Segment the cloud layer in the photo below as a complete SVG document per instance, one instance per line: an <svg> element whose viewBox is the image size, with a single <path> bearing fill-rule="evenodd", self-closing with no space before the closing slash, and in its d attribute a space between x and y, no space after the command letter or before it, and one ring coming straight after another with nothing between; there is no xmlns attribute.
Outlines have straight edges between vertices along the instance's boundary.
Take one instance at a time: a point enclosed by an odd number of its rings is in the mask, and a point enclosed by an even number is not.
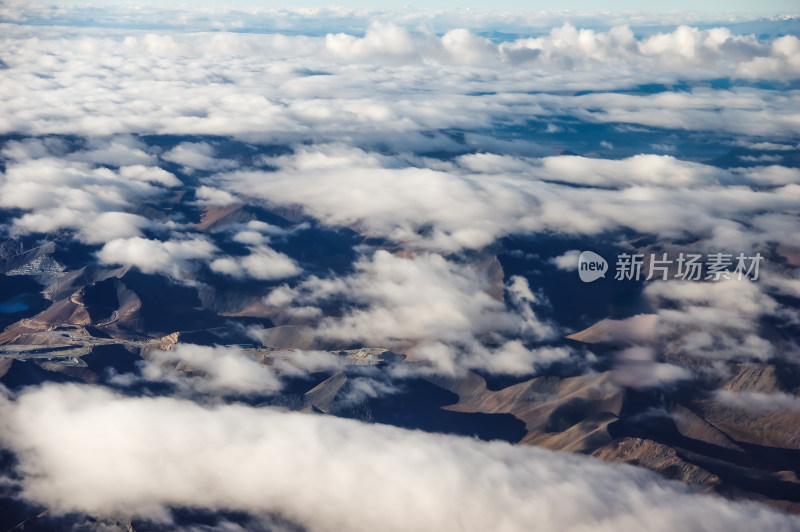
<svg viewBox="0 0 800 532"><path fill-rule="evenodd" d="M18 454L24 495L59 512L78 511L100 516L134 516L169 521L168 508L174 506L241 510L258 515L278 515L311 530L530 530L661 530L719 528L789 530L797 526L797 519L754 504L734 504L717 498L693 493L685 487L629 466L609 465L589 458L524 447L409 431L322 416L298 414L239 406L203 407L191 402L169 398L125 398L100 389L74 385L48 386L29 391L14 400L2 399L2 442Z"/></svg>
<svg viewBox="0 0 800 532"><path fill-rule="evenodd" d="M787 35L767 42L723 28L703 29L681 26L673 31L637 38L626 26L600 31L565 25L541 36L496 43L462 28L451 29L440 36L378 21L365 28L364 36L336 33L319 37L230 33L197 34L88 29L77 39L59 29L8 25L3 38L6 96L0 99L0 132L109 135L116 133L218 134L267 139L337 138L344 132L366 139L390 140L380 133L390 127L397 141L424 146L420 131L459 127L468 128L527 117L548 120L570 109L586 120L790 136L798 125L796 97L754 87L734 87L724 92L701 87L680 94L610 93L571 95L562 91L611 91L648 84L736 77L744 79L792 80L800 76L798 37ZM177 147L166 157L177 162L194 153L193 164L209 169L225 163L209 159L202 142ZM434 102L426 96L431 90L440 95ZM757 130L743 130L742 119ZM40 102L59 102L44 108Z"/></svg>
<svg viewBox="0 0 800 532"><path fill-rule="evenodd" d="M795 242L794 231L769 221L765 209L797 215L800 203L800 188L792 171L785 169L789 184L772 184L775 168L723 170L712 166L682 161L670 156L647 154L614 161L574 156L531 158L479 153L461 156L448 163L426 160L408 161L401 157L386 157L339 145L323 145L271 160L277 171L241 171L219 177L235 193L253 195L273 204L302 206L307 213L332 225L345 225L371 236L380 236L409 245L448 251L486 247L498 238L514 233L549 232L573 235L592 235L624 228L656 235L665 240L692 237L707 238L707 246L747 248L762 243L765 231L783 243Z"/></svg>

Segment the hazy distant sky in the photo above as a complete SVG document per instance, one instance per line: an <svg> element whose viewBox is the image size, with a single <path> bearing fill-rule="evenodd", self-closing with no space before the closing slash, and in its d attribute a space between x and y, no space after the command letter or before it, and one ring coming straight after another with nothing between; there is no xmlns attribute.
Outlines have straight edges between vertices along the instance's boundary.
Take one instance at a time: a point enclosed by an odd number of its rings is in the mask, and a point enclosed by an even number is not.
<svg viewBox="0 0 800 532"><path fill-rule="evenodd" d="M389 9L407 6L420 9L452 9L456 8L489 9L561 10L622 11L699 11L757 13L800 13L800 3L796 0L765 0L757 2L750 0L673 0L665 2L642 2L638 0L607 0L603 2L588 0L535 1L527 0L428 0L424 1L406 0L377 1L373 0L301 0L297 1L277 0L234 0L224 1L201 0L191 3L240 5L274 7L343 6L347 7ZM153 0L124 1L120 0L75 0L69 3L114 5L119 4L156 3L160 5L182 3L176 1L168 2Z"/></svg>

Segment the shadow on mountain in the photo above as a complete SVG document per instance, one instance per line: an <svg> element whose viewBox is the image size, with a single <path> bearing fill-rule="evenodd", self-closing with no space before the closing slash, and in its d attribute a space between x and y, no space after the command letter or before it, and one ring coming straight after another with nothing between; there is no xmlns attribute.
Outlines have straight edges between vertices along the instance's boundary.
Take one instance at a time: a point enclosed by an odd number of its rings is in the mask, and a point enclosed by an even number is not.
<svg viewBox="0 0 800 532"><path fill-rule="evenodd" d="M634 418L633 420L619 420L609 424L608 429L610 435L615 438L633 437L647 439L672 447L682 459L694 464L719 477L725 485L722 490L733 488L762 495L768 498L796 502L800 502L800 484L775 478L775 473L786 471L800 472L800 450L778 448L741 442L731 439L730 441L742 450L727 448L685 436L681 434L671 417L664 415Z"/></svg>
<svg viewBox="0 0 800 532"><path fill-rule="evenodd" d="M62 373L46 370L33 361L27 360L7 359L2 361L0 368L0 383L12 390L18 390L24 387L38 385L48 382L58 383L79 382L83 382L79 379L70 377ZM2 370L5 365L5 371Z"/></svg>
<svg viewBox="0 0 800 532"><path fill-rule="evenodd" d="M403 391L397 394L381 396L337 411L340 416L397 426L404 428L474 437L484 440L502 440L512 443L518 442L526 435L525 424L511 414L498 414L468 413L443 410L443 406L452 405L458 401L458 396L422 379L410 379L403 382Z"/></svg>
<svg viewBox="0 0 800 532"><path fill-rule="evenodd" d="M81 360L86 363L90 370L99 375L104 376L108 375L110 370L117 374L134 373L138 373L139 369L137 363L142 360L137 354L133 354L121 345L103 345L95 346L90 354L81 357Z"/></svg>
<svg viewBox="0 0 800 532"><path fill-rule="evenodd" d="M162 332L166 334L176 331L198 330L224 325L224 319L208 309L203 309L195 288L174 283L165 277L157 275L148 275L132 270L123 276L122 280L127 287L135 292L142 302L141 313L145 330Z"/></svg>

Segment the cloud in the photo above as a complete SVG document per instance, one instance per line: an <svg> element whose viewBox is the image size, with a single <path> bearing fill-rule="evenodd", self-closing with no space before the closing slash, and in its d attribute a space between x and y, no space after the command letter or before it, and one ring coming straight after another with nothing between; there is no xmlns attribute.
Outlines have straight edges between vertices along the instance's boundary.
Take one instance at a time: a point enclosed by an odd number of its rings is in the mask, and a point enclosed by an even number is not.
<svg viewBox="0 0 800 532"><path fill-rule="evenodd" d="M508 295L509 306L515 310L522 319L521 333L524 337L542 339L552 338L559 333L555 326L540 319L533 310L536 307L547 307L549 302L543 294L536 294L532 291L526 278L519 275L513 275L509 277L505 288Z"/></svg>
<svg viewBox="0 0 800 532"><path fill-rule="evenodd" d="M730 327L745 330L753 327L756 317L776 312L779 306L775 300L761 291L757 283L745 280L739 281L734 279L727 281L723 279L717 282L665 281L654 282L645 288L645 295L679 305L679 309L687 312L672 314L667 309L659 312L659 318L669 321L681 321L688 323L698 320L715 327Z"/></svg>
<svg viewBox="0 0 800 532"><path fill-rule="evenodd" d="M67 142L63 139L56 137L47 137L43 138L30 138L17 141L14 140L7 142L0 153L5 158L15 161L22 162L32 159L39 159L51 156L62 156L68 153L69 150Z"/></svg>
<svg viewBox="0 0 800 532"><path fill-rule="evenodd" d="M118 136L109 138L103 138L89 137L86 149L69 154L71 159L82 161L99 165L124 166L152 166L156 161L156 157L146 151L146 145L137 139L129 136Z"/></svg>
<svg viewBox="0 0 800 532"><path fill-rule="evenodd" d="M195 238L184 240L172 240L164 241L154 240L138 237L130 238L120 238L107 242L97 254L98 259L104 264L118 264L137 267L145 273L160 273L177 277L182 269L189 268L193 260L208 260L216 253L216 246L201 238Z"/></svg>
<svg viewBox="0 0 800 532"><path fill-rule="evenodd" d="M783 79L796 79L800 73L800 60L798 56L800 52L800 39L793 35L786 35L774 40L771 44L770 55L755 57L739 65L736 72L743 77L756 78Z"/></svg>
<svg viewBox="0 0 800 532"><path fill-rule="evenodd" d="M163 185L169 187L176 187L182 184L173 174L162 169L156 166L148 167L141 165L133 165L131 166L124 166L119 169L120 175L125 178L150 182Z"/></svg>
<svg viewBox="0 0 800 532"><path fill-rule="evenodd" d="M142 230L153 225L150 221L141 216L122 212L106 212L95 216L93 224L83 227L78 234L79 239L90 244L98 244L110 242L117 239L129 238L142 236Z"/></svg>
<svg viewBox="0 0 800 532"><path fill-rule="evenodd" d="M178 145L167 152L162 154L161 158L167 161L182 165L186 168L193 170L203 170L208 171L229 168L235 164L233 161L217 158L215 149L211 144L203 142L197 143L185 142Z"/></svg>
<svg viewBox="0 0 800 532"><path fill-rule="evenodd" d="M390 23L374 22L367 28L363 39L342 33L326 35L324 44L326 52L334 57L356 62L361 61L373 62L377 60L384 61L395 61L404 62L412 58L416 53L417 44L407 30Z"/></svg>
<svg viewBox="0 0 800 532"><path fill-rule="evenodd" d="M750 168L742 168L734 170L734 174L745 180L758 185L777 185L800 184L800 169L792 168L776 165L770 165L768 166L761 166Z"/></svg>
<svg viewBox="0 0 800 532"><path fill-rule="evenodd" d="M277 353L273 353L274 357L272 361L272 365L281 375L302 376L321 371L333 371L343 369L344 365L342 358L333 353L327 351L294 349L294 350ZM260 335L263 331L262 329L253 328L250 333L255 339L261 340Z"/></svg>
<svg viewBox="0 0 800 532"><path fill-rule="evenodd" d="M758 142L749 146L750 149L757 150L780 151L792 150L795 149L795 146L780 143L766 142Z"/></svg>
<svg viewBox="0 0 800 532"><path fill-rule="evenodd" d="M220 185L236 194L248 194L269 204L301 206L306 213L331 225L349 226L367 236L380 236L401 244L441 251L481 248L510 233L548 232L575 235L593 235L625 228L670 240L691 237L708 239L709 247L761 246L763 235L749 227L752 219L765 211L798 213L796 185L791 181L791 170L725 170L702 164L683 161L671 156L641 155L619 160L607 160L573 156L530 158L491 154L475 154L459 157L453 162L430 164L428 160L410 162L399 156L389 157L339 145L319 145L272 159L277 171L241 171L220 175ZM774 239L788 242L795 238L792 230L769 235ZM743 179L754 183L752 188L741 183Z"/></svg>
<svg viewBox="0 0 800 532"><path fill-rule="evenodd" d="M343 295L353 302L372 304L373 308L353 312L342 321L331 321L324 327L326 334L376 342L388 341L392 338L433 338L456 341L463 334L509 327L511 316L506 314L503 304L487 294L488 280L466 267L449 262L437 255L431 254L408 258L396 257L385 251L377 251L371 258L362 260L356 264L357 274L344 278L326 280L313 277L305 281L292 291L292 300L299 302L317 302Z"/></svg>
<svg viewBox="0 0 800 532"><path fill-rule="evenodd" d="M151 162L140 141L127 137L99 139L86 139L86 145L73 141L81 147L76 148L63 139L29 139L7 143L2 153L9 159L4 175L0 176L0 206L24 211L13 220L11 232L17 234L68 232L75 238L86 244L104 244L113 240L143 236L144 231L161 229L168 221L149 219L139 214L142 204L155 202L163 192L162 186L173 187L182 184L174 175L157 167L139 164L125 165L138 160ZM101 160L105 166L98 165Z"/></svg>
<svg viewBox="0 0 800 532"><path fill-rule="evenodd" d="M520 124L520 116L551 121L570 113L590 122L627 123L712 131L735 131L747 135L779 134L791 139L797 125L797 110L792 99L775 91L744 86L723 91L705 87L705 80L738 77L787 81L800 76L796 58L797 38L790 35L764 41L723 28L701 29L683 26L673 30L638 37L624 25L601 31L567 24L540 32L538 36L494 43L465 26L451 26L432 31L406 26L393 15L376 12L340 33L326 28L309 35L281 34L281 27L269 34L220 32L140 31L106 28L76 34L55 26L10 24L4 36L5 79L14 97L0 99L1 133L97 135L132 134L227 135L278 142L331 141L350 137L372 145L431 147L438 143L454 149L459 143L441 133L446 128L474 129L499 123ZM230 162L215 156L211 142L184 142L161 156L186 168L210 171L229 166ZM110 157L126 164L150 164L154 155L116 139L83 154L99 164ZM696 86L682 94L619 93L615 91L655 83L668 84L686 80ZM326 11L296 13L280 11L291 28ZM590 86L594 93L574 95L562 91L582 91ZM175 16L167 8L159 21ZM224 9L206 17L219 20ZM440 14L430 16L457 19L465 17ZM518 27L519 33L530 34L530 27ZM433 101L427 96L434 92L443 96ZM520 14L501 18L520 21Z"/></svg>
<svg viewBox="0 0 800 532"><path fill-rule="evenodd" d="M617 353L613 373L613 377L616 382L623 386L640 389L655 388L667 388L678 382L692 379L694 375L690 370L676 365L656 362L656 355L652 347L634 346Z"/></svg>
<svg viewBox="0 0 800 532"><path fill-rule="evenodd" d="M4 444L18 455L23 495L57 512L79 511L98 516L131 516L168 522L168 506L239 510L256 515L277 515L310 530L531 530L637 530L646 525L653 530L724 528L731 530L790 529L797 526L796 518L753 503L736 503L703 494L631 466L606 464L595 459L529 447L411 431L335 418L235 405L205 407L189 401L170 398L136 398L117 396L103 389L72 385L51 385L30 389L14 400L1 399ZM370 493L369 504L355 494Z"/></svg>
<svg viewBox="0 0 800 532"><path fill-rule="evenodd" d="M157 350L152 352L143 367L142 377L150 381L164 381L176 384L180 392L185 393L253 394L270 395L280 390L282 386L279 377L267 366L250 357L238 348L217 346L213 347L179 343L169 350L165 351Z"/></svg>
<svg viewBox="0 0 800 532"><path fill-rule="evenodd" d="M581 251L579 250L570 250L561 255L550 259L550 262L556 266L559 270L566 271L577 271L578 267L578 261Z"/></svg>
<svg viewBox="0 0 800 532"><path fill-rule="evenodd" d="M370 163L367 154L355 152L347 155L343 163L317 170L294 169L290 167L282 171L269 173L255 172L240 172L226 176L226 184L233 192L242 192L248 188L252 194L277 203L303 205L308 213L330 224L361 227L364 233L389 237L397 241L433 240L432 244L445 248L462 247L480 247L493 241L498 229L490 223L485 225L469 221L491 218L488 210L492 207L474 195L471 184L443 173L421 168L385 169ZM425 239L418 234L422 225L436 221L434 233ZM521 207L525 200L508 198L511 207L515 202ZM442 195L437 192L447 188L450 194ZM493 192L500 193L504 191L487 191L487 195Z"/></svg>
<svg viewBox="0 0 800 532"><path fill-rule="evenodd" d="M796 310L780 304L773 295L780 292L789 293L797 289L792 280L771 269L764 279L757 282L722 279L714 282L686 281L676 279L653 281L644 287L644 295L655 310L655 314L643 314L622 320L603 320L583 333L577 333L574 339L591 343L605 341L636 346L619 354L615 371L626 385L656 386L663 382L689 379L693 374L684 368L688 356L708 371L717 374L720 367L714 362L735 360L742 361L780 359L794 361L796 347L793 340L776 338L765 324L769 323L780 328L794 326L798 321ZM658 359L667 363L655 363Z"/></svg>
<svg viewBox="0 0 800 532"><path fill-rule="evenodd" d="M756 283L745 280L737 281L734 277L731 281L703 282L681 281L674 280L654 282L646 287L644 292L659 309L657 313L656 336L680 352L713 359L750 359L767 360L780 353L772 342L762 336L760 321L763 317L787 318L781 306Z"/></svg>
<svg viewBox="0 0 800 532"><path fill-rule="evenodd" d="M789 411L800 412L800 399L796 396L780 392L767 393L755 392L732 392L725 390L719 390L714 393L714 399L718 402L724 405L752 411L761 412Z"/></svg>
<svg viewBox="0 0 800 532"><path fill-rule="evenodd" d="M49 233L67 229L76 230L78 238L87 243L101 243L110 238L139 235L141 229L155 224L135 214L124 212L134 207L137 203L146 201L158 195L161 189L142 180L128 178L104 167L96 168L86 163L67 161L50 157L48 153L36 153L42 157L19 160L7 165L5 175L0 176L0 207L21 209L26 212L13 221L14 229L17 233L25 234L33 232Z"/></svg>
<svg viewBox="0 0 800 532"><path fill-rule="evenodd" d="M485 38L474 34L465 28L451 29L441 37L441 45L446 55L446 60L457 64L461 63L466 64L485 64L492 60L496 61L501 59L501 49Z"/></svg>
<svg viewBox="0 0 800 532"><path fill-rule="evenodd" d="M605 29L624 24L635 24L643 34L656 33L662 28L689 23L701 25L738 24L761 21L762 16L784 15L779 19L792 20L784 14L766 7L759 11L721 12L672 10L668 11L638 12L583 10L506 10L494 5L492 9L414 9L407 6L395 9L369 9L340 6L283 8L233 2L226 6L195 4L190 5L152 4L121 5L95 4L89 6L79 3L61 5L57 8L41 1L10 0L3 3L2 11L4 19L18 23L48 25L59 24L84 27L102 22L103 27L121 27L147 30L160 29L219 32L255 28L268 33L283 32L293 35L319 36L331 32L357 32L376 20L395 24L413 30L424 28L441 33L453 28L467 28L476 33L499 31L509 34L546 34L550 29L567 21L578 27ZM766 35L780 34L780 25L777 30L759 23L758 27Z"/></svg>
<svg viewBox="0 0 800 532"><path fill-rule="evenodd" d="M491 284L485 273L466 265L450 262L438 255L429 253L408 257L398 256L379 250L355 263L355 273L345 277L321 278L312 276L294 287L282 286L272 291L264 302L277 307L301 307L341 304L346 309L341 317L326 316L315 325L314 333L324 339L406 350L414 359L428 362L436 372L457 373L468 367L489 369L493 372L523 374L532 373L535 367L570 357L570 351L562 348L531 349L510 338L521 338L535 342L552 339L558 334L555 326L537 315L534 309L543 305L542 296L534 295L524 277L511 277L507 286L508 304L489 295ZM499 345L494 348L481 345L486 338Z"/></svg>
<svg viewBox="0 0 800 532"><path fill-rule="evenodd" d="M276 251L265 245L252 245L250 249L250 253L242 257L231 257L227 256L218 258L211 262L210 266L213 271L239 278L246 277L261 280L273 280L296 276L301 273L301 269L291 258L284 254ZM238 233L238 241L244 240ZM250 239L248 236L245 240Z"/></svg>
<svg viewBox="0 0 800 532"><path fill-rule="evenodd" d="M196 201L198 205L211 205L221 207L232 205L240 202L240 200L231 194L223 190L204 185L199 187L195 191Z"/></svg>
<svg viewBox="0 0 800 532"><path fill-rule="evenodd" d="M609 187L637 185L651 185L674 188L681 188L701 184L714 185L724 172L710 166L678 160L673 157L647 154L635 156L621 161L573 156L547 157L542 159L543 173L542 178L579 184Z"/></svg>

